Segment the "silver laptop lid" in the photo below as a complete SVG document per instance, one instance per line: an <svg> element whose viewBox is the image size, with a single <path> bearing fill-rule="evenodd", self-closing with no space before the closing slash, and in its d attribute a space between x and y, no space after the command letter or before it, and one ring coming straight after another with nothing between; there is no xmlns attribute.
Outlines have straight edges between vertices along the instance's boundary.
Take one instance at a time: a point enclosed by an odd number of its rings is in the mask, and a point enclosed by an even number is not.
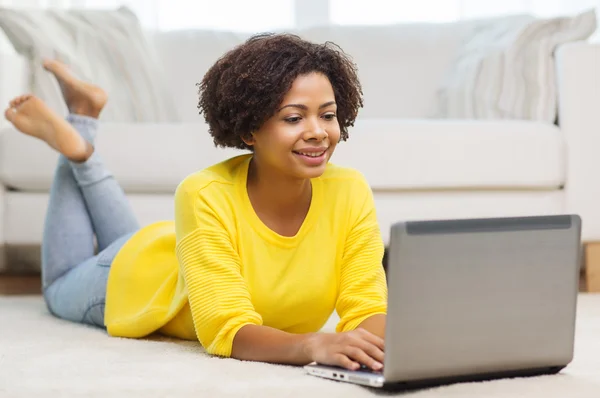
<svg viewBox="0 0 600 398"><path fill-rule="evenodd" d="M386 335L386 352L384 374L386 382L405 381L565 365L572 360L580 261L580 241L581 219L574 215L535 217L413 222L399 223L392 226L388 270L389 300Z"/></svg>

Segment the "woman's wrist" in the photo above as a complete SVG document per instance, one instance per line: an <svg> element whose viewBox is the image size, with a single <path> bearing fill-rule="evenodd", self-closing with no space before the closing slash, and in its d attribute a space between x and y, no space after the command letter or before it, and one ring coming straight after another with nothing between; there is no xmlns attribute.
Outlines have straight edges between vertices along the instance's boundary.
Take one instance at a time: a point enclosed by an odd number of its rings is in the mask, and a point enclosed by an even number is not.
<svg viewBox="0 0 600 398"><path fill-rule="evenodd" d="M232 350L232 357L236 359L296 365L304 365L313 362L314 344L311 342L316 334L294 334L281 331L270 327L254 325L245 325L237 333L234 339Z"/></svg>
<svg viewBox="0 0 600 398"><path fill-rule="evenodd" d="M307 334L302 334L299 340L299 350L298 357L301 358L301 362L306 362L306 364L314 362L314 358L313 349L315 340L318 339L319 333L305 333Z"/></svg>

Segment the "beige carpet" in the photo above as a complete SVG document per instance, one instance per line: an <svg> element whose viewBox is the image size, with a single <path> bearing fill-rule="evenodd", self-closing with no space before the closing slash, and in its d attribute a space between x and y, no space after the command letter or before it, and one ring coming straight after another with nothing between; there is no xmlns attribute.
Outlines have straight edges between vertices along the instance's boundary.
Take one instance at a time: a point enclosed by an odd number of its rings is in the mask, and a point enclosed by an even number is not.
<svg viewBox="0 0 600 398"><path fill-rule="evenodd" d="M40 297L7 297L0 297L0 397L70 397L75 396L122 397L271 397L346 398L388 395L361 387L307 376L301 368L210 358L195 344L162 339L138 340L111 338L100 330L59 320L49 316ZM461 397L575 398L579 397L600 398L600 295L581 295L579 303L575 361L558 375L475 383L466 383L407 393L390 394L406 397Z"/></svg>

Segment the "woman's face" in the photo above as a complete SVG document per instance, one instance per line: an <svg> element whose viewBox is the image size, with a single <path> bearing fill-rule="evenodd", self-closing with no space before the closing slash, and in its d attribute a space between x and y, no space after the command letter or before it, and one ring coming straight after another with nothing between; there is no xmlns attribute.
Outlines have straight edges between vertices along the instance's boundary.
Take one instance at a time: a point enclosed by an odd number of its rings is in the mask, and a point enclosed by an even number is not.
<svg viewBox="0 0 600 398"><path fill-rule="evenodd" d="M340 138L340 128L336 115L337 109L333 89L327 77L320 73L310 73L296 78L273 117L267 120L259 130L253 133L253 140L249 142L254 148L254 155L262 167L274 168L279 172L300 179L314 178L322 175L331 156Z"/></svg>

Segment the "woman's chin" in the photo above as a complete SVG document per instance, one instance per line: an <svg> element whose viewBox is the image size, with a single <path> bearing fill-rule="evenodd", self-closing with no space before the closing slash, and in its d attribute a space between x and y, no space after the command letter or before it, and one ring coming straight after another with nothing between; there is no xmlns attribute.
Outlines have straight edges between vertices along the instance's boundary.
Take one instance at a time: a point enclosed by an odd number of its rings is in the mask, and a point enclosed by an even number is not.
<svg viewBox="0 0 600 398"><path fill-rule="evenodd" d="M327 163L323 163L325 164L315 167L302 167L300 171L299 169L297 174L299 178L306 179L310 179L317 178L323 175L326 169L326 167Z"/></svg>

